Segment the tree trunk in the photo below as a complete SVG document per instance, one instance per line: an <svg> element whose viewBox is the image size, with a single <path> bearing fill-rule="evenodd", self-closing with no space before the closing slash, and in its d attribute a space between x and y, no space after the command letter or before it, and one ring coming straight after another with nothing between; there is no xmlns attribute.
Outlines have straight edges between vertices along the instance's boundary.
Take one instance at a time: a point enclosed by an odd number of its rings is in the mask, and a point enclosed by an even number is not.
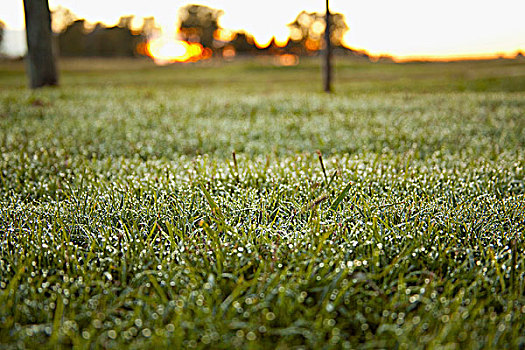
<svg viewBox="0 0 525 350"><path fill-rule="evenodd" d="M325 40L324 63L323 68L324 90L326 92L332 92L331 82L332 84L332 61L331 38L331 15L329 9L329 0L326 0L326 17L325 21L326 25L325 32Z"/></svg>
<svg viewBox="0 0 525 350"><path fill-rule="evenodd" d="M47 0L24 0L24 4L28 53L27 56L27 65L30 87L34 89L48 85L52 86L58 84L57 71L53 51L53 41L51 27L51 16Z"/></svg>

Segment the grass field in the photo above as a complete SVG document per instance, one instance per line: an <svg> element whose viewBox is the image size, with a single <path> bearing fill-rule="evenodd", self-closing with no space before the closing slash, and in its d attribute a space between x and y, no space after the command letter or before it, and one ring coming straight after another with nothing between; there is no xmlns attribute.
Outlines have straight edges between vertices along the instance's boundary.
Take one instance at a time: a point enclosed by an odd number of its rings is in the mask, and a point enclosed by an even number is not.
<svg viewBox="0 0 525 350"><path fill-rule="evenodd" d="M61 87L28 91L22 63L0 63L0 348L274 348L521 349L525 348L525 181L525 60L474 62L393 64L338 61L335 95L320 93L319 69L313 60L294 67L274 67L269 60L156 67L145 61L75 61L62 62Z"/></svg>

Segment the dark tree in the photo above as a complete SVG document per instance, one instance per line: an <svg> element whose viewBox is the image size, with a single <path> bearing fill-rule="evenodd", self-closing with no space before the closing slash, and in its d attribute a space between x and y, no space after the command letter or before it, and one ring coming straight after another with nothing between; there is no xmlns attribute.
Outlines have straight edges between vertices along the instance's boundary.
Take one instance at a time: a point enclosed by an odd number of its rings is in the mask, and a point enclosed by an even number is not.
<svg viewBox="0 0 525 350"><path fill-rule="evenodd" d="M1 46L3 39L4 30L5 26L4 22L0 21L0 46Z"/></svg>
<svg viewBox="0 0 525 350"><path fill-rule="evenodd" d="M293 22L289 24L291 41L287 46L290 51L296 54L317 54L323 48L322 62L323 82L323 87L326 92L332 91L332 51L333 47L342 48L342 42L344 34L348 29L344 16L339 13L331 13L329 9L329 0L326 0L326 13L322 13L302 11Z"/></svg>
<svg viewBox="0 0 525 350"><path fill-rule="evenodd" d="M53 41L51 27L51 16L47 0L24 0L24 4L26 28L26 33L28 50L27 59L29 79L31 88L39 88L47 85L52 86L58 84L58 77L53 50Z"/></svg>
<svg viewBox="0 0 525 350"><path fill-rule="evenodd" d="M137 53L137 48L139 44L145 42L146 36L143 32L134 32L131 28L132 17L128 16L120 19L118 26L110 27L109 28L98 22L93 29L89 30L84 19L76 20L71 23L58 34L58 43L59 51L61 56L77 57L81 56L88 57L98 56L99 57L134 57Z"/></svg>
<svg viewBox="0 0 525 350"><path fill-rule="evenodd" d="M253 37L252 38L249 34L242 32L241 33L237 33L235 37L230 43L234 48L236 52L244 54L252 53L256 51L256 46L255 48Z"/></svg>
<svg viewBox="0 0 525 350"><path fill-rule="evenodd" d="M180 25L180 32L185 40L193 42L200 42L204 47L213 48L214 35L215 31L219 29L218 20L223 13L223 11L199 5L189 5L182 8L179 13Z"/></svg>
<svg viewBox="0 0 525 350"><path fill-rule="evenodd" d="M302 11L291 24L287 24L290 29L291 42L303 46L303 53L310 54L318 52L323 46L323 38L326 33L326 13L310 12ZM344 16L339 13L333 13L329 12L330 24L330 42L333 48L341 46L344 34L348 29Z"/></svg>
<svg viewBox="0 0 525 350"><path fill-rule="evenodd" d="M325 24L326 22L325 29L325 44L324 63L323 72L324 92L332 92L332 85L331 87L332 80L332 61L331 38L331 30L332 24L329 8L329 0L326 0L326 15Z"/></svg>
<svg viewBox="0 0 525 350"><path fill-rule="evenodd" d="M145 17L147 18L143 18L143 24L141 30L141 34L147 38L151 38L154 34L160 30L160 28L157 24L154 17Z"/></svg>
<svg viewBox="0 0 525 350"><path fill-rule="evenodd" d="M71 23L59 33L57 38L59 51L60 56L84 56L86 51L86 38L85 19L78 19Z"/></svg>

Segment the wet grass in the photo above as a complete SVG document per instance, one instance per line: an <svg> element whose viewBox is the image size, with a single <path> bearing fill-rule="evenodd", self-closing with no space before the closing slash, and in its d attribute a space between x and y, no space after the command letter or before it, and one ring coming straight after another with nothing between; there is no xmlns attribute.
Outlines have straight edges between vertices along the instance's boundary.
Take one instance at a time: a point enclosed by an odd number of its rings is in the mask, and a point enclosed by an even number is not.
<svg viewBox="0 0 525 350"><path fill-rule="evenodd" d="M155 68L144 62L114 62L107 66L77 61L63 62L62 88L26 91L22 66L0 64L0 345L7 348L125 348L432 348L521 348L525 346L525 260L524 256L525 66L522 61L505 61L399 65L338 62L337 93L328 97L318 90L318 67L311 61L292 68L273 67L267 62L245 62Z"/></svg>

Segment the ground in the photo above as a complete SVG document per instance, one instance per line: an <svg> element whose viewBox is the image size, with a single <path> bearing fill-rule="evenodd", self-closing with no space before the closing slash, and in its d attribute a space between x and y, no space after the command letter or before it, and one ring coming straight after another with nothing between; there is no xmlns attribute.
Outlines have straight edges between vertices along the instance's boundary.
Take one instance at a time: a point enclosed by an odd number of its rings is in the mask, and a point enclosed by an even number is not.
<svg viewBox="0 0 525 350"><path fill-rule="evenodd" d="M525 347L525 266L523 233L525 229L525 64L523 60L441 63L372 63L338 59L334 95L322 94L318 63L308 59L293 67L276 67L271 59L203 63L157 67L143 60L70 60L61 62L61 87L28 91L22 62L0 63L0 347L205 348L497 348Z"/></svg>

